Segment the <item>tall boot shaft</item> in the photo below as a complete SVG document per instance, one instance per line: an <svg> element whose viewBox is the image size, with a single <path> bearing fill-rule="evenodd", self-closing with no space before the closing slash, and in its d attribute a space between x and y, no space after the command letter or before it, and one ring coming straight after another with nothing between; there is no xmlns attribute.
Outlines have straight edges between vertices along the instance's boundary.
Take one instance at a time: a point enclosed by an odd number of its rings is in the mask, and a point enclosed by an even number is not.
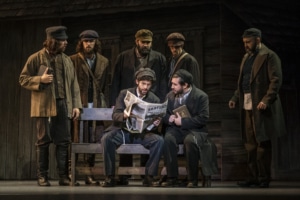
<svg viewBox="0 0 300 200"><path fill-rule="evenodd" d="M46 146L37 146L36 150L37 172L37 176L40 177L46 177L46 179L48 175L49 163L49 145L44 145Z"/></svg>
<svg viewBox="0 0 300 200"><path fill-rule="evenodd" d="M48 176L49 160L49 145L45 145L43 146L37 146L36 152L37 156L36 161L37 159L37 171L38 185L41 186L50 186L50 184L48 180Z"/></svg>
<svg viewBox="0 0 300 200"><path fill-rule="evenodd" d="M68 176L68 175L69 167L68 169L69 161L68 163L69 157L69 146L67 145L57 145L56 148L56 155L57 167L58 173L60 177L64 176Z"/></svg>

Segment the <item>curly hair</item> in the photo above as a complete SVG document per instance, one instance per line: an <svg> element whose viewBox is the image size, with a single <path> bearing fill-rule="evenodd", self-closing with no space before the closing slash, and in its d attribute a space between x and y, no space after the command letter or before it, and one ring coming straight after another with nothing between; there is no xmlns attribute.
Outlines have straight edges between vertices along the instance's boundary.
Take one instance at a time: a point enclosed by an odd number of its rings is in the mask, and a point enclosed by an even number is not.
<svg viewBox="0 0 300 200"><path fill-rule="evenodd" d="M43 44L43 46L50 52L48 53L56 54L59 46L59 41L55 40L57 39L52 38L50 39L46 39Z"/></svg>

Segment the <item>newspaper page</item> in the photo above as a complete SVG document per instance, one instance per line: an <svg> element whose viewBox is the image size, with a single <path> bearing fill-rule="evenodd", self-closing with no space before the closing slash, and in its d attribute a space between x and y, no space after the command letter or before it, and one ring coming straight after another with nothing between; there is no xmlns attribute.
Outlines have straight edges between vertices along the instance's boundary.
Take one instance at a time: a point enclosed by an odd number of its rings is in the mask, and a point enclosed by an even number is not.
<svg viewBox="0 0 300 200"><path fill-rule="evenodd" d="M153 121L157 120L158 118L162 118L166 113L167 105L167 101L161 104L159 103L149 103L144 101L140 99L132 93L128 91L124 99L124 102L126 106L124 113L129 116L130 116L126 121L126 129L132 133L142 133L147 127L147 130L151 130L154 126L153 125Z"/></svg>

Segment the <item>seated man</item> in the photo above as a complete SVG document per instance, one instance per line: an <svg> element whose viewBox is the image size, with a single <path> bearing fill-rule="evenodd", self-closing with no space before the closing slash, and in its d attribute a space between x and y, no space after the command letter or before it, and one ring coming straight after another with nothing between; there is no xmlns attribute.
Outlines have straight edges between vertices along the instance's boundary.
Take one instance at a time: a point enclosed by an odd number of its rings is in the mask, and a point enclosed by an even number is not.
<svg viewBox="0 0 300 200"><path fill-rule="evenodd" d="M209 102L207 94L193 85L193 77L188 71L181 69L174 73L171 80L171 85L172 91L167 96L168 101L167 112L163 119L163 123L166 124L166 129L164 147L164 159L167 171L167 180L161 183L161 182L155 183L167 187L173 187L178 185L178 171L177 150L180 143L184 144L187 172L187 178L188 180L187 187L198 187L198 169L199 159L201 154L200 150L207 141L207 132L206 123L209 117ZM173 111L183 105L186 105L187 110L184 111L186 116L183 116L183 112L177 111L179 112Z"/></svg>
<svg viewBox="0 0 300 200"><path fill-rule="evenodd" d="M163 148L163 139L160 135L156 134L157 128L160 123L160 119L158 119L153 122L154 128L150 131L146 129L141 133L131 133L125 129L126 127L126 120L131 116L127 116L124 111L126 107L124 101L127 91L132 93L146 102L153 103L160 103L160 99L153 93L150 90L151 87L156 78L154 71L149 68L141 68L135 73L136 83L137 87L126 89L121 91L117 99L112 116L113 120L113 124L107 128L106 132L102 138L101 142L103 150L105 180L102 184L103 187L112 187L116 185L115 176L115 152L116 148L125 142L125 144L131 143L134 144L142 144L146 148L150 150L150 155L145 167L145 177L143 183L144 186L152 186L154 176L157 176L159 163L161 156Z"/></svg>

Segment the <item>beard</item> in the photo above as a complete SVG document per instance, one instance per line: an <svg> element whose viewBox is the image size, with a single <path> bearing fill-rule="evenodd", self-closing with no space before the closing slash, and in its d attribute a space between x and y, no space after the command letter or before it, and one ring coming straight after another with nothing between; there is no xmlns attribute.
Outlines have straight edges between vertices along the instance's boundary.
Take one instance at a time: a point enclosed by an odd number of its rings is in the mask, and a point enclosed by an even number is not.
<svg viewBox="0 0 300 200"><path fill-rule="evenodd" d="M146 56L150 53L151 47L147 48L149 47L143 47L137 46L138 51L141 55Z"/></svg>
<svg viewBox="0 0 300 200"><path fill-rule="evenodd" d="M94 54L94 52L93 48L89 47L88 48L84 48L84 54L86 55L90 55Z"/></svg>
<svg viewBox="0 0 300 200"><path fill-rule="evenodd" d="M248 48L247 46L245 49L246 53L250 54L250 55L255 53L257 51L258 45L256 42L252 47Z"/></svg>
<svg viewBox="0 0 300 200"><path fill-rule="evenodd" d="M178 94L178 96L183 94L184 92L183 88L179 88L181 89L175 90L173 88L173 93L177 96Z"/></svg>

